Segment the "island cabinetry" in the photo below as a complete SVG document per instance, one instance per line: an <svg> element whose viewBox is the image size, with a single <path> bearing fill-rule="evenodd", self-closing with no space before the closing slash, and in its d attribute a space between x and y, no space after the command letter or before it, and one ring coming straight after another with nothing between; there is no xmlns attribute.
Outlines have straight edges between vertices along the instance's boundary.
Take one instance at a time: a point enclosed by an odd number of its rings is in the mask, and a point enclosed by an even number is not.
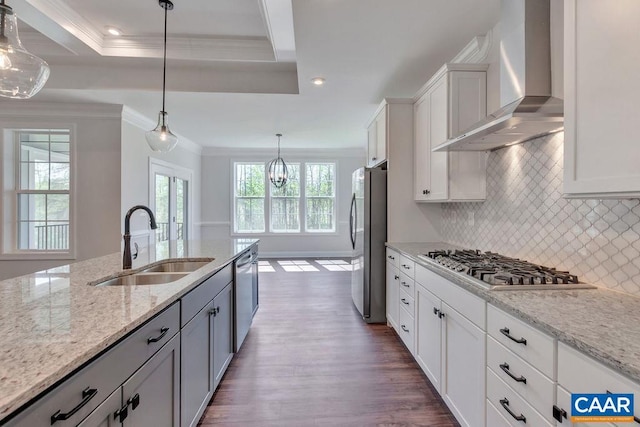
<svg viewBox="0 0 640 427"><path fill-rule="evenodd" d="M486 116L486 73L487 65L473 64L445 64L423 87L415 97L414 110L414 199L418 202L437 202L483 200L486 198L486 170L487 152L432 152L433 148L460 134L467 128Z"/></svg>
<svg viewBox="0 0 640 427"><path fill-rule="evenodd" d="M180 303L175 303L142 326L136 331L44 396L20 414L8 422L8 426L36 427L41 426L75 426L82 421L103 402L107 400L115 401L114 392L118 394L122 384L153 356L179 332L180 320ZM153 398L145 397L148 406ZM179 345L179 338L170 346ZM174 372L179 377L179 365ZM179 382L164 385L172 387ZM178 425L176 424L157 424L161 425ZM122 398L130 399L128 395Z"/></svg>
<svg viewBox="0 0 640 427"><path fill-rule="evenodd" d="M464 426L484 426L485 414L485 339L486 305L484 301L420 265L415 265L415 309L416 313L415 326L416 336L414 357L459 422Z"/></svg>

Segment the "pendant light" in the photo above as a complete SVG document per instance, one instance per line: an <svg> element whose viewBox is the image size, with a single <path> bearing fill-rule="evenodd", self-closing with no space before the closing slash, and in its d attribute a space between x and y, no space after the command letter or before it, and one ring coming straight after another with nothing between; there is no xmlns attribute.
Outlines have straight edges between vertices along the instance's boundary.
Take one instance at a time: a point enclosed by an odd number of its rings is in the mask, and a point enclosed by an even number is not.
<svg viewBox="0 0 640 427"><path fill-rule="evenodd" d="M280 139L283 135L279 133L275 135L278 137L277 150L277 157L270 161L268 169L269 173L269 178L271 182L276 188L280 188L286 185L288 177L287 166L285 162L280 155Z"/></svg>
<svg viewBox="0 0 640 427"><path fill-rule="evenodd" d="M168 115L165 109L166 75L166 57L167 35L167 16L168 10L172 10L174 6L170 0L159 0L159 4L164 10L165 17L164 22L164 43L163 66L162 106L162 109L159 114L157 126L152 130L145 133L145 137L152 150L158 152L167 152L172 150L177 144L178 140L177 136L172 133L169 128Z"/></svg>
<svg viewBox="0 0 640 427"><path fill-rule="evenodd" d="M0 0L0 96L17 99L26 99L30 98L42 89L48 79L50 72L49 66L45 61L30 53L23 47L18 35L17 20L11 7L5 4L5 0Z"/></svg>

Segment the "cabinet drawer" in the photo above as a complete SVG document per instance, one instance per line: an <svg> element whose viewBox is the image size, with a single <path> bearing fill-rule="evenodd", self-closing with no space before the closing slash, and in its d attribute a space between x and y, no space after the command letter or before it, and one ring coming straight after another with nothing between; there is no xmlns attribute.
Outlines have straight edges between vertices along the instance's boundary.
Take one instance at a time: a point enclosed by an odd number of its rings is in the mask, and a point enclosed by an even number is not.
<svg viewBox="0 0 640 427"><path fill-rule="evenodd" d="M491 402L487 400L487 407L486 426L491 427L509 427L512 425L502 415L499 411Z"/></svg>
<svg viewBox="0 0 640 427"><path fill-rule="evenodd" d="M175 303L145 324L103 355L95 360L29 407L7 425L32 427L56 425L62 427L75 426L88 415L143 364L179 331L180 303ZM52 423L52 416L70 412L76 407L80 408L66 420L60 420ZM148 339L158 339L154 342Z"/></svg>
<svg viewBox="0 0 640 427"><path fill-rule="evenodd" d="M565 411L567 415L566 417L562 417L561 421L557 422L557 427L570 427L574 426L585 427L613 427L615 424L599 422L589 423L577 423L575 424L571 422L571 394L561 387L559 385L557 388L557 406ZM629 424L625 423L620 425L624 426L626 425L631 426L635 424Z"/></svg>
<svg viewBox="0 0 640 427"><path fill-rule="evenodd" d="M487 330L490 336L539 370L554 381L555 344L555 340L551 337L489 304L488 311L488 326Z"/></svg>
<svg viewBox="0 0 640 427"><path fill-rule="evenodd" d="M530 426L551 427L552 425L539 413L534 409L513 390L490 370L487 370L487 399L510 424L515 427ZM522 420L517 419L522 417Z"/></svg>
<svg viewBox="0 0 640 427"><path fill-rule="evenodd" d="M394 267L399 268L400 264L400 254L394 250L389 248L386 248L386 256L387 262L393 265Z"/></svg>
<svg viewBox="0 0 640 427"><path fill-rule="evenodd" d="M399 283L400 289L401 289L408 295L412 297L414 297L414 280L405 274L401 272L400 274Z"/></svg>
<svg viewBox="0 0 640 427"><path fill-rule="evenodd" d="M546 416L549 422L553 422L552 415L549 410L553 405L553 393L555 384L539 371L510 351L491 337L488 337L487 348L487 367L490 369L530 404L535 409Z"/></svg>
<svg viewBox="0 0 640 427"><path fill-rule="evenodd" d="M399 326L398 333L403 341L405 345L409 350L411 354L413 354L414 342L414 319L412 315L402 306L399 311Z"/></svg>
<svg viewBox="0 0 640 427"><path fill-rule="evenodd" d="M399 292L399 302L401 308L402 306L413 319L415 316L414 302L414 298L410 296L403 292Z"/></svg>
<svg viewBox="0 0 640 427"><path fill-rule="evenodd" d="M636 403L640 400L640 385L624 377L618 373L563 343L559 343L558 348L558 384L570 392L579 393L633 393L635 405L635 416L640 418L640 404Z"/></svg>
<svg viewBox="0 0 640 427"><path fill-rule="evenodd" d="M184 296L181 300L182 305L181 322L180 324L182 328L230 282L233 280L233 269L232 264L229 264L218 271Z"/></svg>
<svg viewBox="0 0 640 427"><path fill-rule="evenodd" d="M404 255L400 255L400 264L399 268L400 272L405 274L412 279L414 278L415 264L415 262L410 258Z"/></svg>

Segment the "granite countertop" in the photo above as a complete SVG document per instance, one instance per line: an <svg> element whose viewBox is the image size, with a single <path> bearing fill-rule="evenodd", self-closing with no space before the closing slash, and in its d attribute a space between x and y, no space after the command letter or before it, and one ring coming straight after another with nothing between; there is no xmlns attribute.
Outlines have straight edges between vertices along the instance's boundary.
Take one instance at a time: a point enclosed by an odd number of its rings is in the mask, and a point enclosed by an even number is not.
<svg viewBox="0 0 640 427"><path fill-rule="evenodd" d="M132 271L150 264L173 259L206 260L210 263L181 279L168 284L145 286L110 286L96 287L87 284L105 278L123 274L121 253L116 253L0 282L0 420L47 389L177 300L207 277L227 264L242 252L256 243L258 239L225 239L206 241L177 241L163 242L141 250L137 260L133 261Z"/></svg>
<svg viewBox="0 0 640 427"><path fill-rule="evenodd" d="M539 328L563 342L581 351L635 381L640 383L640 302L640 298L604 288L577 290L518 290L494 291L480 287L471 279L432 262L419 259L417 255L440 249L461 249L455 246L444 243L387 243L388 246L412 258L421 265L439 274L467 290L483 298L488 302Z"/></svg>

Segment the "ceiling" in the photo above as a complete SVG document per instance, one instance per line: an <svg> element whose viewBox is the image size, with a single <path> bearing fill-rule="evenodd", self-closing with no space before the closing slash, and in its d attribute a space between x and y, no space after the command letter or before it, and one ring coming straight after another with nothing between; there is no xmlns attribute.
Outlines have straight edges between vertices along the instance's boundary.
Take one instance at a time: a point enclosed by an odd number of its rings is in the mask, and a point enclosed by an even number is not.
<svg viewBox="0 0 640 427"><path fill-rule="evenodd" d="M499 0L174 0L175 8L168 15L167 109L173 131L204 147L272 147L275 143L275 133L283 132L282 147L329 149L364 147L366 143L366 125L383 97L411 97L443 63L454 57L474 36L483 35L499 20ZM45 59L51 66L51 76L44 89L28 102L96 102L122 104L155 121L161 106L163 9L153 0L7 0L21 20L20 35L26 48ZM110 36L105 28L110 25L122 29L122 37ZM323 76L327 83L321 87L313 86L311 78Z"/></svg>

